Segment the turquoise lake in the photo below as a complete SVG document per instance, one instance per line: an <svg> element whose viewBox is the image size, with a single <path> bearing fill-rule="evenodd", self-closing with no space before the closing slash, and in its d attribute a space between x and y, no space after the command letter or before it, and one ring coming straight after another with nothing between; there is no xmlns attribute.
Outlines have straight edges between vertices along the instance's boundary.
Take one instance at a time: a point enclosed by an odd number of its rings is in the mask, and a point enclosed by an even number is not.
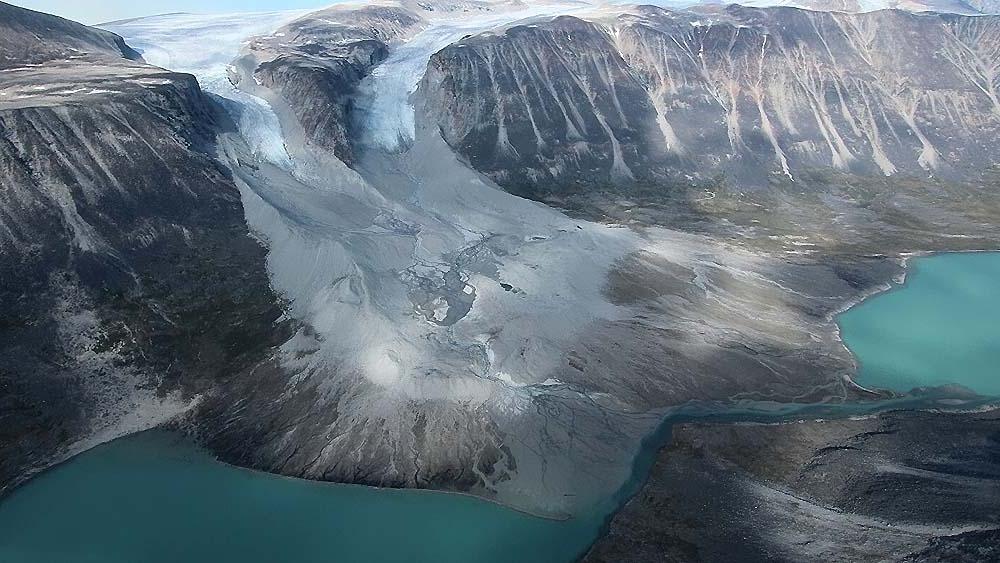
<svg viewBox="0 0 1000 563"><path fill-rule="evenodd" d="M380 490L357 486L335 485L282 478L223 465L176 434L156 430L103 445L43 474L0 503L0 560L4 563L131 563L222 562L546 562L571 561L588 547L603 522L603 515L561 522L533 517L467 496L415 491Z"/></svg>
<svg viewBox="0 0 1000 563"><path fill-rule="evenodd" d="M673 414L639 454L633 478L616 497L571 521L555 521L532 517L495 504L460 495L325 484L277 477L224 465L177 434L154 430L103 445L39 476L0 502L0 563L269 562L536 562L553 563L574 561L594 541L611 510L637 490L674 423L695 420L731 421L837 417L893 408L962 407L952 395L930 393L875 403L792 405L769 403L735 405L692 405ZM868 300L840 317L844 340L861 359L861 384L907 391L914 387L959 383L984 395L1000 396L997 368L1000 363L1000 304L996 290L1000 276L1000 254L946 254L913 261L906 285ZM991 399L974 399L963 404L970 409Z"/></svg>
<svg viewBox="0 0 1000 563"><path fill-rule="evenodd" d="M905 392L915 388L958 384L985 396L1000 397L1000 253L955 253L918 258L910 262L906 283L869 299L841 315L839 321L844 342L860 362L859 384Z"/></svg>

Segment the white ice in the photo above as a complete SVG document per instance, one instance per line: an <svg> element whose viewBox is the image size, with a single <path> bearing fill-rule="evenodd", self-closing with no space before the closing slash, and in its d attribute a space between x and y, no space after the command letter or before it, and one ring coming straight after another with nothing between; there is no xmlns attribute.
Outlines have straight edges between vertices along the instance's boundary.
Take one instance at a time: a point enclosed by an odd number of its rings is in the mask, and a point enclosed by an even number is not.
<svg viewBox="0 0 1000 563"><path fill-rule="evenodd" d="M249 222L270 245L269 266L275 287L290 299L293 314L311 323L324 336L332 354L384 385L393 385L409 395L446 397L455 392L465 393L464 399L486 400L496 389L484 383L504 371L523 384L543 383L559 358L559 340L571 339L586 322L616 314L600 293L610 264L635 244L627 230L574 221L557 211L501 192L461 165L443 146L422 148L434 157L409 156L386 162L387 172L364 178L340 164L295 163L295 174L281 174L293 169L276 116L264 100L234 89L226 70L249 36L271 32L302 13L284 12L222 16L169 15L107 26L143 51L148 62L196 75L205 90L224 98L259 160L279 168L249 182L246 205ZM566 10L566 5L544 4L513 12L434 21L426 31L398 49L368 83L377 111L371 115L373 129L388 146L393 139L413 137L413 110L408 99L432 53L467 34L526 17ZM474 306L455 326L439 326L450 310L449 298L458 293L468 296L474 291ZM413 285L423 283L440 286L426 297L427 317L414 314ZM444 367L474 378L456 385L456 378L424 378ZM461 255L482 252L486 264L466 271ZM469 282L452 289L440 287L451 270ZM504 291L499 282L514 284L520 292ZM492 361L479 361L487 347Z"/></svg>
<svg viewBox="0 0 1000 563"><path fill-rule="evenodd" d="M204 90L229 101L226 105L244 133L249 144L266 158L288 169L291 165L284 147L284 142L278 121L265 101L240 91L230 82L227 70L249 38L272 32L281 26L309 12L307 10L211 15L181 14L170 14L106 24L102 27L124 37L129 45L138 50L149 64L173 71L194 74Z"/></svg>

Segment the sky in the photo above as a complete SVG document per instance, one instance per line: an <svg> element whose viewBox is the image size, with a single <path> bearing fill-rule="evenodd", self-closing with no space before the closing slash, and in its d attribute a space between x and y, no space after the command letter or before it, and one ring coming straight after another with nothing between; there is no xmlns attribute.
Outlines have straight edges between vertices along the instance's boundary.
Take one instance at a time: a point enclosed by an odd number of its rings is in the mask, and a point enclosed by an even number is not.
<svg viewBox="0 0 1000 563"><path fill-rule="evenodd" d="M26 8L54 14L90 25L115 20L173 12L213 13L236 12L265 11L288 9L317 8L332 4L335 0L5 0L9 3Z"/></svg>

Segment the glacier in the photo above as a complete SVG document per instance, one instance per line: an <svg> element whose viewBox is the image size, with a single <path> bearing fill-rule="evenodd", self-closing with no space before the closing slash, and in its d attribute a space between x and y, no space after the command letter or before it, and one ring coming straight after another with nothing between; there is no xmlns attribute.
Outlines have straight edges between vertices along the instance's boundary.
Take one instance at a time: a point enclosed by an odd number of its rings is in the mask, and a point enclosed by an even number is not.
<svg viewBox="0 0 1000 563"><path fill-rule="evenodd" d="M231 82L229 76L231 64L238 55L245 41L254 36L269 33L290 21L307 14L309 10L203 15L179 13L102 24L102 28L127 38L128 42L141 53L147 63L169 70L189 73L196 76L203 90L218 97L238 124L243 135L256 152L269 161L279 163L284 169L290 169L291 163L284 149L284 142L279 123L266 101L237 89Z"/></svg>

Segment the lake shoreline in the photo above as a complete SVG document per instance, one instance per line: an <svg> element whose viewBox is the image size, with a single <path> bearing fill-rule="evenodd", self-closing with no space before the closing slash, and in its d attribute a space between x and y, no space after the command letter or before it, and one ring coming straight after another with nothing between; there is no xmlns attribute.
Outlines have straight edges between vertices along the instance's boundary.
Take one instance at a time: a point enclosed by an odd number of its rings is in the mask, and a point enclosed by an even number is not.
<svg viewBox="0 0 1000 563"><path fill-rule="evenodd" d="M913 270L912 262L917 259L948 255L995 253L1000 254L1000 249L995 250L985 249L973 249L975 250L937 251L921 251L905 252L897 255L892 259L897 261L902 269L901 273L894 277L892 281L878 286L860 294L829 314L826 319L834 324L834 339L841 344L849 353L855 365L854 374L845 374L846 379L855 387L860 390L874 395L883 396L888 393L892 396L896 396L897 392L887 389L870 388L858 382L857 377L862 369L861 361L853 350L843 340L842 329L839 318L849 311L874 298L905 288Z"/></svg>
<svg viewBox="0 0 1000 563"><path fill-rule="evenodd" d="M865 363L858 351L850 346L845 339L843 322L846 315L857 312L859 308L877 300L912 288L913 277L918 271L917 261L932 260L939 257L958 256L971 256L989 254L1000 256L1000 250L979 249L979 250L945 251L920 251L903 253L898 256L899 263L902 268L901 273L895 277L891 283L884 284L868 292L829 316L835 324L835 337L850 354L856 367L850 378L859 388L872 392L896 396L910 394L922 388L933 387L940 385L949 386L957 385L975 394L989 396L989 393L985 394L959 382L947 382L919 385L909 389L896 389L858 380L864 378Z"/></svg>

